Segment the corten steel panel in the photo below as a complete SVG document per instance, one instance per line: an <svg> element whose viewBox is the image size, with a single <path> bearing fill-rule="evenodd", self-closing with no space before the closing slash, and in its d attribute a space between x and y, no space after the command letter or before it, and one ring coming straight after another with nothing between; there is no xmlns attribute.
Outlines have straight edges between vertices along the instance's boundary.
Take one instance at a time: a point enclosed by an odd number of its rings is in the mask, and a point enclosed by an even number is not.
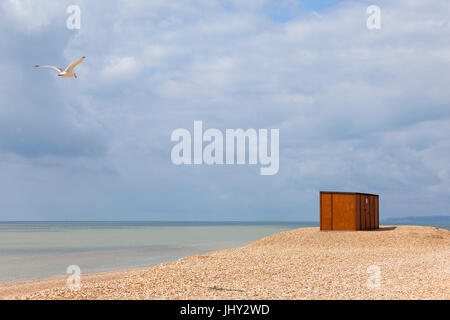
<svg viewBox="0 0 450 320"><path fill-rule="evenodd" d="M365 224L365 229L363 230L370 230L371 226L370 211L370 205L369 196L367 195L362 195L363 199L364 208Z"/></svg>
<svg viewBox="0 0 450 320"><path fill-rule="evenodd" d="M365 208L365 197L362 195L360 195L360 213L359 211L361 222L361 229L359 230L364 230L366 229Z"/></svg>
<svg viewBox="0 0 450 320"><path fill-rule="evenodd" d="M321 193L320 196L320 229L323 230L332 230L332 195L327 193Z"/></svg>
<svg viewBox="0 0 450 320"><path fill-rule="evenodd" d="M332 230L356 230L355 215L356 206L355 201L355 195L349 194L332 194Z"/></svg>
<svg viewBox="0 0 450 320"><path fill-rule="evenodd" d="M360 212L361 205L360 203L361 199L361 195L357 194L356 196L355 194L355 224L356 230L361 230L361 210Z"/></svg>
<svg viewBox="0 0 450 320"><path fill-rule="evenodd" d="M363 195L364 200L365 204L365 211L366 226L366 230L370 230L371 228L370 208L370 197L366 195Z"/></svg>
<svg viewBox="0 0 450 320"><path fill-rule="evenodd" d="M371 212L371 229L374 230L375 228L376 223L375 220L375 196L370 196Z"/></svg>
<svg viewBox="0 0 450 320"><path fill-rule="evenodd" d="M320 194L320 226L321 230L371 230L379 228L379 195L358 193L321 191Z"/></svg>
<svg viewBox="0 0 450 320"><path fill-rule="evenodd" d="M378 202L378 196L375 196L375 229L379 229L380 227L380 212L378 206L379 205Z"/></svg>

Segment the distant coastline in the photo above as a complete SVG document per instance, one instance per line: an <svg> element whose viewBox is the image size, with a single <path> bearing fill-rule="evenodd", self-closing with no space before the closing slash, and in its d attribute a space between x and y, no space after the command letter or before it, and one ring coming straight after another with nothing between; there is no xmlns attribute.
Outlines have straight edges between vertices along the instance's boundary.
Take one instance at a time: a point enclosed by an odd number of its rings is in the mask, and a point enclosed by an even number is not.
<svg viewBox="0 0 450 320"><path fill-rule="evenodd" d="M417 217L411 216L407 216L409 217L389 218L380 220L384 223L391 223L395 222L396 223L424 223L428 224L435 223L450 223L450 216L415 216Z"/></svg>

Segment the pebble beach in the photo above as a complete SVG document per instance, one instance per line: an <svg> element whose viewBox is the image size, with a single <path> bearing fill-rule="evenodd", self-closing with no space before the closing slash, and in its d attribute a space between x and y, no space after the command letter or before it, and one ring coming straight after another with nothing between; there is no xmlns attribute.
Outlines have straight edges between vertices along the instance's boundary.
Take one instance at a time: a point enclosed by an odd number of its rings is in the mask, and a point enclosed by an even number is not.
<svg viewBox="0 0 450 320"><path fill-rule="evenodd" d="M0 284L0 299L443 299L450 300L450 231L433 227L411 226L383 226L377 231L321 231L317 228L302 228L274 234L243 247L190 256L169 263L148 267L82 275L80 290L74 291L66 287L66 277L53 278Z"/></svg>

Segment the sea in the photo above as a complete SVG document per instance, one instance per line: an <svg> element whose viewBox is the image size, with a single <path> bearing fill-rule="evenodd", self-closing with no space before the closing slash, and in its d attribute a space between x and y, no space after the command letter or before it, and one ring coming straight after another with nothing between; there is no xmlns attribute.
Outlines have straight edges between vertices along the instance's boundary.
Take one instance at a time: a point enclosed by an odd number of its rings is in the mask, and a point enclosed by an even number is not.
<svg viewBox="0 0 450 320"><path fill-rule="evenodd" d="M18 281L66 275L67 268L72 265L79 266L81 274L147 266L168 262L190 255L231 248L241 247L272 234L297 228L318 226L318 223L280 222L261 223L225 222L0 222L0 282Z"/></svg>
<svg viewBox="0 0 450 320"><path fill-rule="evenodd" d="M241 247L271 234L303 227L317 227L319 222L151 222L0 222L0 283L44 278L67 275L68 267L74 265L80 268L81 274L155 265L175 260L190 255L231 248ZM442 224L426 224L450 230L450 223Z"/></svg>

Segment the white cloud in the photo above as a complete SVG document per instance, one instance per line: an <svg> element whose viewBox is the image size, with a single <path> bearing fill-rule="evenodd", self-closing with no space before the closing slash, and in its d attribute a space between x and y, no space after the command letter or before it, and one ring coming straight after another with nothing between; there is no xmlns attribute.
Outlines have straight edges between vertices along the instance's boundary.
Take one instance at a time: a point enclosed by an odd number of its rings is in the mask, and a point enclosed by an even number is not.
<svg viewBox="0 0 450 320"><path fill-rule="evenodd" d="M127 80L131 77L135 75L139 70L139 65L134 57L122 57L120 58L113 58L108 61L105 66L102 72L102 76L108 79L120 79L123 81Z"/></svg>
<svg viewBox="0 0 450 320"><path fill-rule="evenodd" d="M106 177L92 177L93 185L99 181L98 199L115 194L111 210L119 203L126 207L130 195L137 198L136 202L148 211L181 210L203 211L198 215L205 218L217 207L221 215L242 203L251 203L247 218L258 218L261 211L273 220L279 216L270 208L281 207L290 219L317 219L316 206L310 201L319 189L341 189L378 192L386 196L382 207L388 215L423 214L444 214L448 207L450 140L448 128L450 92L449 35L450 2L446 0L418 1L377 1L382 11L382 30L368 31L366 26L368 2L348 1L319 15L294 11L285 23L271 17L273 1L111 1L107 6L91 1L82 2L82 30L76 34L60 35L65 59L82 54L88 57L79 70L78 82L57 82L61 89L58 97L70 103L83 124L81 136L97 135L101 127L108 135L108 152L104 157L105 165L127 181L115 181L119 186L114 192L104 187ZM170 164L170 133L175 128L192 126L193 120L203 120L206 127L227 128L280 128L281 156L280 173L271 180L262 180L249 168L173 168ZM38 28L50 38L56 31L45 27L54 15L47 13L28 26L26 17L34 5L14 16L23 28ZM54 115L56 108L50 108L46 116L63 123L68 120ZM24 91L32 89L35 83L26 81L28 73L23 72ZM32 52L35 48L25 42L24 49ZM12 99L21 100L15 91ZM171 205L158 202L160 197ZM201 195L208 192L208 202ZM420 193L424 200L414 199ZM58 171L58 180L65 174Z"/></svg>
<svg viewBox="0 0 450 320"><path fill-rule="evenodd" d="M25 0L3 0L0 6L3 12L2 19L7 19L11 28L18 28L25 32L32 32L40 30L50 24L58 16L64 19L65 15L65 8L62 1L42 0L43 1Z"/></svg>

